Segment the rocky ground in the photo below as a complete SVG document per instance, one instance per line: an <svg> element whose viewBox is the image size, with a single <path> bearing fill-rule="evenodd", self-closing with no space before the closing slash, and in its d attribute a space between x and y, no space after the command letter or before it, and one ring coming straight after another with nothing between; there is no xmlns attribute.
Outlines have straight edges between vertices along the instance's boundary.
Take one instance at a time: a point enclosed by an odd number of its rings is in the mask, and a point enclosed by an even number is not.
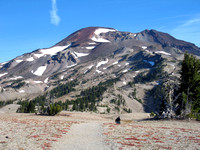
<svg viewBox="0 0 200 150"><path fill-rule="evenodd" d="M121 115L121 124L115 124L114 120L117 116L113 115L97 114L92 113L68 112L63 112L59 115L51 117L49 116L37 116L33 114L17 114L10 110L17 108L14 106L6 107L8 108L0 109L0 150L39 150L45 149L56 150L54 149L63 150L72 149L89 150L124 149L176 149L200 149L200 126L199 122L193 121L139 121L138 119L147 117L149 114L131 114Z"/></svg>
<svg viewBox="0 0 200 150"><path fill-rule="evenodd" d="M111 143L109 141L114 142L118 150L119 149L188 149L193 150L200 149L200 124L197 122L174 121L143 121L139 122L135 121L136 122L130 121L124 121L122 124L118 125L110 123L105 123L103 127L107 129L104 134L107 135L107 144Z"/></svg>

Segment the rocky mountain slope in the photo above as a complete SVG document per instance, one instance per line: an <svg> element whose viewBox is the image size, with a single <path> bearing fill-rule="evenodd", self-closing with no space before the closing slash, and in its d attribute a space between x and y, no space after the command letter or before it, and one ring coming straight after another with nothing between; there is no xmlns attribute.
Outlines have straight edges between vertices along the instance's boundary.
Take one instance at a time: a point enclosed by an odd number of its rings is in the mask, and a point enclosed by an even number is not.
<svg viewBox="0 0 200 150"><path fill-rule="evenodd" d="M101 100L96 104L99 112L106 113L108 106L114 112L126 112L130 111L135 112L149 112L157 110L160 106L162 102L162 96L154 96L158 94L162 95L162 88L170 79L174 82L178 80L180 63L183 57L184 52L187 51L195 55L200 56L200 48L191 43L178 40L166 33L159 32L155 30L145 30L138 33L122 32L112 28L96 27L88 27L75 32L55 45L49 48L39 49L29 53L19 56L8 62L0 64L0 101L13 100L15 99L30 100L40 95L47 94L47 99L53 99L53 101L65 101L66 99L73 100L77 97L83 96L81 92L89 88L97 86L101 83L108 81L115 81L102 92ZM50 94L52 90L61 85L74 81L76 80L75 90L63 93L58 96Z"/></svg>

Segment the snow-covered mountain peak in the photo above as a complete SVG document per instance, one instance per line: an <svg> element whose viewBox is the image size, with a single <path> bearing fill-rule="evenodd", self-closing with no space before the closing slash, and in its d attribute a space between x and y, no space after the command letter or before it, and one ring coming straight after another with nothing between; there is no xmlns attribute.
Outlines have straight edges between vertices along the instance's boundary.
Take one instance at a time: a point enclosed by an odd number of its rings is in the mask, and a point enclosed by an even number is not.
<svg viewBox="0 0 200 150"><path fill-rule="evenodd" d="M94 32L94 34L92 38L91 39L95 42L105 43L103 42L107 43L105 42L111 42L109 40L105 39L102 37L101 36L102 33L113 32L117 31L118 30L107 28L97 28Z"/></svg>
<svg viewBox="0 0 200 150"><path fill-rule="evenodd" d="M99 82L118 77L120 81L117 84L116 89L122 85L128 85L129 80L130 82L141 73L148 73L148 71L153 71L164 58L170 62L165 62L170 64L177 61L186 50L196 55L200 56L200 49L194 45L174 38L168 34L152 30L147 30L138 33L122 32L113 28L95 27L89 27L78 30L50 48L38 49L34 51L15 58L5 63L0 63L0 83L2 88L6 90L0 94L0 100L14 99L19 96L19 93L23 93L28 98L32 95L36 95L54 87L60 83L64 83L73 79L77 79L81 83L87 82L88 87L95 85ZM166 70L171 73L175 68L173 66L167 65ZM176 67L175 63L173 65Z"/></svg>
<svg viewBox="0 0 200 150"><path fill-rule="evenodd" d="M100 36L101 33L114 32L118 30L106 28L97 28L94 33L95 34L98 36Z"/></svg>

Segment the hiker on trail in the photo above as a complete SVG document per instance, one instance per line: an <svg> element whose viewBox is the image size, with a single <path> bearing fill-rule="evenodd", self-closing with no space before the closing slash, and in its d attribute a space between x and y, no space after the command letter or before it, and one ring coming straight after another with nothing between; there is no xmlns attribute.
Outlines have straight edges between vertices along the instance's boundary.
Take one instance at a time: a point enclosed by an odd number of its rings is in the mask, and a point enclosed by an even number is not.
<svg viewBox="0 0 200 150"><path fill-rule="evenodd" d="M121 120L119 116L115 119L115 122L118 124L120 124L120 120Z"/></svg>

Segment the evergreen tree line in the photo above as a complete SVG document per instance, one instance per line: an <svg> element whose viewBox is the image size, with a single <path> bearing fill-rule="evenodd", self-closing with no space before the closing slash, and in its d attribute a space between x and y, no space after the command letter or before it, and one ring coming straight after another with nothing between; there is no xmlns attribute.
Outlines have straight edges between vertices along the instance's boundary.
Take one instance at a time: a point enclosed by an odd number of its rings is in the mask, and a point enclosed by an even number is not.
<svg viewBox="0 0 200 150"><path fill-rule="evenodd" d="M180 84L179 88L177 92L178 97L175 103L178 104L177 110L176 112L181 115L186 116L200 117L200 60L198 59L194 56L186 52L184 56L184 59L182 63L181 70L180 74L181 74Z"/></svg>
<svg viewBox="0 0 200 150"><path fill-rule="evenodd" d="M134 79L134 83L144 83L154 81L160 79L158 78L163 78L165 75L166 77L166 75L163 70L164 67L163 62L165 60L161 59L158 63L156 63L154 67L145 75L144 76L144 72L139 73Z"/></svg>
<svg viewBox="0 0 200 150"><path fill-rule="evenodd" d="M7 88L10 87L16 89L18 89L24 86L25 84L25 82L21 79L16 80L4 81L2 84L10 82L13 82L11 84L6 86Z"/></svg>
<svg viewBox="0 0 200 150"><path fill-rule="evenodd" d="M7 105L12 104L14 104L12 103L16 100L10 100L8 101L0 101L0 108L1 108Z"/></svg>
<svg viewBox="0 0 200 150"><path fill-rule="evenodd" d="M47 114L51 116L53 116L60 112L61 110L62 112L62 107L58 104L50 104L49 108L48 106L47 109Z"/></svg>
<svg viewBox="0 0 200 150"><path fill-rule="evenodd" d="M53 89L48 93L48 92L45 94L41 96L39 96L30 101L29 100L23 101L19 101L18 104L21 105L17 111L19 113L34 113L35 111L36 106L40 108L40 112L41 114L54 115L62 110L62 106L56 103L54 104L49 104L52 103L49 99L56 97L60 97L64 95L69 93L75 89L73 87L77 85L78 84L77 80L75 80L70 82L69 82L65 84L61 84L57 87Z"/></svg>
<svg viewBox="0 0 200 150"><path fill-rule="evenodd" d="M181 67L180 74L181 76L178 83L167 78L166 83L163 82L163 83L153 88L149 93L153 98L155 101L155 105L159 106L160 110L159 111L160 115L164 112L170 113L174 113L175 115L180 117L182 118L191 117L195 118L200 119L200 60L198 59L194 56L186 52L184 55L184 59L181 63Z"/></svg>
<svg viewBox="0 0 200 150"><path fill-rule="evenodd" d="M35 98L32 100L35 105L43 106L48 104L46 104L47 102L47 97L46 99L47 94L44 95L40 96L39 96Z"/></svg>
<svg viewBox="0 0 200 150"><path fill-rule="evenodd" d="M87 111L85 110L91 111L95 111L97 110L96 105L96 103L102 100L102 96L105 91L111 86L119 80L119 78L114 78L116 79L111 79L104 82L101 82L97 85L99 86L94 86L83 91L81 91L80 97L73 101L71 101L72 106L72 110L81 111Z"/></svg>
<svg viewBox="0 0 200 150"><path fill-rule="evenodd" d="M16 85L13 85L12 88L17 89L18 89L24 86L25 84L25 82L21 82Z"/></svg>
<svg viewBox="0 0 200 150"><path fill-rule="evenodd" d="M125 105L125 101L122 96L123 95L118 94L116 99L112 99L111 98L110 103L117 104L115 105L120 106L122 104L124 107Z"/></svg>
<svg viewBox="0 0 200 150"><path fill-rule="evenodd" d="M166 106L168 103L168 97L169 99L168 94L166 88L164 84L159 84L161 85L158 85L151 89L146 91L146 95L145 99L149 99L147 98L152 97L153 102L152 100L152 102L154 106L154 108L152 108L148 105L146 109L147 109L147 111L155 112L159 112L157 114L161 115L164 112L166 112L168 107Z"/></svg>
<svg viewBox="0 0 200 150"><path fill-rule="evenodd" d="M98 86L94 86L85 90L81 91L81 93L76 99L71 101L67 100L64 102L56 102L53 104L49 104L51 98L56 98L67 94L75 90L74 87L78 84L77 80L72 81L65 84L61 84L55 88L45 94L41 96L39 96L30 101L21 101L17 103L21 105L17 112L22 113L31 113L35 112L35 108L36 106L40 108L40 111L44 112L49 115L54 115L58 112L62 110L69 110L69 105L73 106L72 107L71 110L82 111L88 110L91 111L96 111L96 102L97 102L101 101L103 93L107 90L107 88L111 86L119 80L119 78L114 78L116 79L111 79L104 82L100 82Z"/></svg>
<svg viewBox="0 0 200 150"><path fill-rule="evenodd" d="M55 115L61 111L62 111L62 107L59 104L55 103L56 104L51 104L47 107L45 107L42 103L40 107L39 105L40 111L39 113L44 115L48 115L52 116ZM36 113L36 106L34 102L35 101L23 101L19 102L19 104L22 105L18 108L17 113Z"/></svg>
<svg viewBox="0 0 200 150"><path fill-rule="evenodd" d="M22 105L18 108L17 113L34 113L35 111L35 105L33 101L28 102L30 101L22 101L18 102L18 104Z"/></svg>
<svg viewBox="0 0 200 150"><path fill-rule="evenodd" d="M58 98L69 93L76 90L74 88L77 84L78 86L78 82L79 81L75 80L74 81L63 84L58 85L57 87L50 91L50 97L53 98Z"/></svg>

